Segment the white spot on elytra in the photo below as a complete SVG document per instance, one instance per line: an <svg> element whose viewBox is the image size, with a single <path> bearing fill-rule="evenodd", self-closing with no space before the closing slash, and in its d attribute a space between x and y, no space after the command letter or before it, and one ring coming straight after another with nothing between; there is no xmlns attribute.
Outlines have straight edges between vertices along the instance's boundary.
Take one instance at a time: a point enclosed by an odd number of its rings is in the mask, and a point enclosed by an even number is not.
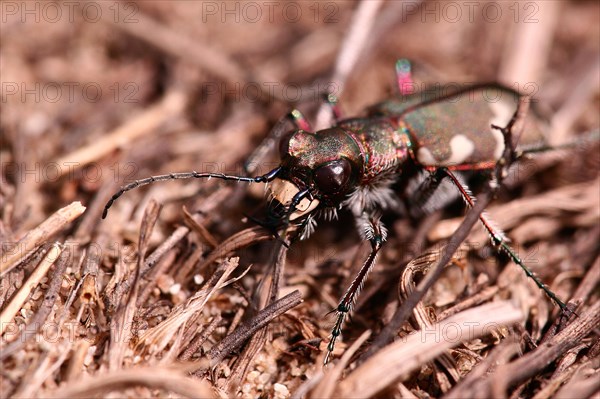
<svg viewBox="0 0 600 399"><path fill-rule="evenodd" d="M496 146L494 150L494 154L493 155L495 160L499 160L501 157L503 153L505 148L504 141L504 137L501 131L497 129L492 129L492 133L493 135L496 140Z"/></svg>
<svg viewBox="0 0 600 399"><path fill-rule="evenodd" d="M423 165L432 166L437 165L438 163L433 156L429 149L425 147L422 147L418 149L417 156L418 161Z"/></svg>
<svg viewBox="0 0 600 399"><path fill-rule="evenodd" d="M465 136L461 134L457 134L450 141L450 157L445 160L436 160L431 152L427 147L420 147L417 153L417 158L422 165L431 166L449 166L464 163L473 153L475 146L473 142Z"/></svg>
<svg viewBox="0 0 600 399"><path fill-rule="evenodd" d="M451 157L443 163L446 165L460 164L465 162L473 153L475 146L473 142L465 136L461 134L455 136L450 140Z"/></svg>

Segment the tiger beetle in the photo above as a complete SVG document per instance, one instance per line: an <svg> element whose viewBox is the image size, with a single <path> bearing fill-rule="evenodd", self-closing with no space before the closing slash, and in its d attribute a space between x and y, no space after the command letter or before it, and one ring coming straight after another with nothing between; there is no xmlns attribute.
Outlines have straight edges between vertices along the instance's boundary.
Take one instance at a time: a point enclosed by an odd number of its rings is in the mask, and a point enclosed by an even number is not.
<svg viewBox="0 0 600 399"><path fill-rule="evenodd" d="M501 164L504 174L510 164L528 152L540 152L535 149L524 151L515 150L516 140L511 131L512 126L524 117L519 109L524 97L514 90L498 85L479 85L444 93L438 90L424 93L409 93L412 82L410 64L404 59L396 63L396 75L400 96L368 108L367 117L340 119L333 95L329 97L337 120L333 126L313 133L308 121L297 109L287 115L296 128L283 134L281 128L273 129L272 136L279 140L280 165L266 174L250 177L211 173L174 173L141 179L124 186L109 199L101 217L106 217L109 208L124 193L135 188L158 181L194 178L213 178L243 182L268 184L273 201L269 205L268 224L276 236L294 232L293 238L306 239L316 228L316 217L335 218L339 209L347 209L353 214L360 236L371 243L371 252L335 309L336 318L324 362L329 362L337 338L341 335L342 327L386 239L387 231L381 220L382 212L395 206L397 197L392 187L418 175L426 176L411 195L420 203L425 203L444 179L448 179L469 207L473 207L475 199L459 174L465 172L486 172L490 174ZM494 246L505 253L565 312L568 307L537 277L526 266L503 234L484 213L479 217ZM529 123L528 128L537 128Z"/></svg>

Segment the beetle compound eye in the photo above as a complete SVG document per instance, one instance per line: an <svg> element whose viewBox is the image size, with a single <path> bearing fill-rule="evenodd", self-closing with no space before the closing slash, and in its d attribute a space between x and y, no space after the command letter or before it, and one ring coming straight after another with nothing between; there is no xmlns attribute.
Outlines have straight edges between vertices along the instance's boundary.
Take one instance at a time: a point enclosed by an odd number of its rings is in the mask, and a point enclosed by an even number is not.
<svg viewBox="0 0 600 399"><path fill-rule="evenodd" d="M314 180L318 188L325 194L341 194L346 188L351 176L351 167L350 163L347 159L341 158L341 159L331 162L320 167L314 172Z"/></svg>

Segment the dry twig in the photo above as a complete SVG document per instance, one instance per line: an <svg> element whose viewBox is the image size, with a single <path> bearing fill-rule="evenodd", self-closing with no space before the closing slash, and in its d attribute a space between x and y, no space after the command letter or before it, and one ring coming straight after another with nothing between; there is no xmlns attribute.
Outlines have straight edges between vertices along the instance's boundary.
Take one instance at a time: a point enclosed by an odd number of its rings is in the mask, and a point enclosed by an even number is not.
<svg viewBox="0 0 600 399"><path fill-rule="evenodd" d="M27 298L45 276L52 265L58 260L62 250L61 246L57 243L54 243L44 258L29 277L27 280L3 310L0 316L0 335L2 335L11 324L12 320L23 305Z"/></svg>
<svg viewBox="0 0 600 399"><path fill-rule="evenodd" d="M207 382L185 376L179 370L163 367L139 367L132 369L115 371L85 378L44 394L45 397L60 399L61 398L87 398L93 396L106 395L110 393L138 386L144 386L165 391L192 398L193 397L212 398L216 396Z"/></svg>
<svg viewBox="0 0 600 399"><path fill-rule="evenodd" d="M296 290L282 298L272 303L263 309L255 316L239 327L218 344L213 347L207 354L213 365L218 363L226 356L235 350L257 331L265 326L276 317L284 313L288 310L296 306L302 302L300 292Z"/></svg>
<svg viewBox="0 0 600 399"><path fill-rule="evenodd" d="M339 385L336 393L339 397L352 398L370 397L388 387L393 383L425 363L434 359L445 351L463 342L475 339L490 332L491 329L521 321L523 317L522 313L509 302L495 302L462 312L434 325L430 331L417 331L381 350L356 369L343 381ZM449 327L457 332L453 339L448 339ZM387 366L381 368L382 363Z"/></svg>
<svg viewBox="0 0 600 399"><path fill-rule="evenodd" d="M0 362L4 359L20 349L26 344L28 340L35 336L44 330L46 320L50 314L58 297L59 290L61 287L66 269L69 264L72 255L68 248L58 254L57 264L42 303L36 314L31 319L28 324L21 332L20 337L0 351ZM4 318L4 311L0 317L0 323L4 324L4 322L10 320ZM34 284L29 279L27 283ZM29 285L30 289L33 290L32 285ZM54 255L49 253L48 257ZM42 271L40 271L40 275L43 276ZM10 313L10 307L7 307Z"/></svg>
<svg viewBox="0 0 600 399"><path fill-rule="evenodd" d="M506 392L507 388L526 381L548 366L561 355L578 344L585 337L600 323L600 302L596 302L583 314L577 318L566 328L547 342L511 363L498 367L493 378L475 380L468 390L461 391L461 395L467 394L467 396L476 395L488 397L494 394L502 394Z"/></svg>
<svg viewBox="0 0 600 399"><path fill-rule="evenodd" d="M84 212L86 208L78 201L76 201L65 207L60 209L52 215L37 227L29 232L22 238L17 243L8 253L2 254L0 266L0 276L3 275L14 267L35 249L42 244L48 241L61 230L64 229Z"/></svg>

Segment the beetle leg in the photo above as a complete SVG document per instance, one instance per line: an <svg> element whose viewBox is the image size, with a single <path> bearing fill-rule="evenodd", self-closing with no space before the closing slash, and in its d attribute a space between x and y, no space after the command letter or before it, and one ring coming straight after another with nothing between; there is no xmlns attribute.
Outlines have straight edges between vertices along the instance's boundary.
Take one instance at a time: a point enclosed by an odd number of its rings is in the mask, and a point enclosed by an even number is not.
<svg viewBox="0 0 600 399"><path fill-rule="evenodd" d="M379 215L364 215L359 219L359 224L367 223L363 225L361 234L370 241L372 249L369 255L363 264L358 273L348 288L340 301L336 310L336 320L331 333L331 339L328 345L326 355L324 360L324 364L328 363L335 346L335 342L341 334L343 324L348 314L350 313L371 269L375 264L378 253L382 247L387 235L387 231L379 219Z"/></svg>
<svg viewBox="0 0 600 399"><path fill-rule="evenodd" d="M338 98L333 93L327 92L323 95L323 99L328 106L329 106L333 116L333 118L336 123L342 119L343 117L341 110L338 104Z"/></svg>
<svg viewBox="0 0 600 399"><path fill-rule="evenodd" d="M317 221L313 215L308 215L302 222L298 229L298 236L300 240L304 240L308 238L315 230L317 225Z"/></svg>
<svg viewBox="0 0 600 399"><path fill-rule="evenodd" d="M311 125L302 113L298 110L294 109L279 120L273 127L269 133L261 143L250 155L244 164L245 171L249 174L253 174L259 165L260 161L264 159L268 151L275 148L282 136L290 130L289 123L291 123L294 129L299 129L307 131L312 131Z"/></svg>
<svg viewBox="0 0 600 399"><path fill-rule="evenodd" d="M406 59L399 59L396 63L395 70L396 68L396 80L400 95L405 96L414 93L415 89L414 84L412 77L412 67L410 61Z"/></svg>
<svg viewBox="0 0 600 399"><path fill-rule="evenodd" d="M419 185L414 189L408 189L415 193L409 197L407 207L412 217L417 218L425 214L429 214L443 207L452 201L456 199L458 195L450 183L443 179L447 176L441 170L437 169L431 172L419 182L415 182ZM435 197L432 195L435 193Z"/></svg>
<svg viewBox="0 0 600 399"><path fill-rule="evenodd" d="M513 262L520 266L528 277L530 277L540 289L546 293L559 307L563 311L568 311L566 304L539 279L524 263L513 248L508 244L508 240L500 229L495 226L486 213L482 213L479 218L484 227L489 234L493 245L500 250L505 252ZM439 168L452 182L458 189L468 207L473 207L475 203L475 199L466 185L465 185L449 170L445 168Z"/></svg>

